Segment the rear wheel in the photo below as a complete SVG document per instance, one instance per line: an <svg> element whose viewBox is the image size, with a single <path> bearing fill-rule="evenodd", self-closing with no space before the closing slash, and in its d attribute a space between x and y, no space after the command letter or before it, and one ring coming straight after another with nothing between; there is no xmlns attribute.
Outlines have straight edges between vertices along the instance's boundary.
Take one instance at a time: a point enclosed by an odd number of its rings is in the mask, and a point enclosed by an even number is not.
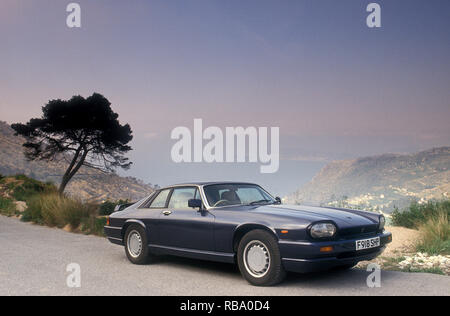
<svg viewBox="0 0 450 316"><path fill-rule="evenodd" d="M138 225L132 225L127 228L125 235L124 241L125 245L125 251L128 258L132 263L137 264L144 264L149 262L150 256L148 248L147 235L145 230L142 226Z"/></svg>
<svg viewBox="0 0 450 316"><path fill-rule="evenodd" d="M242 239L239 244L237 256L239 269L244 278L250 283L257 286L271 286L279 283L284 279L286 274L282 264L277 240L273 235L266 231L262 230L253 230L246 234Z"/></svg>

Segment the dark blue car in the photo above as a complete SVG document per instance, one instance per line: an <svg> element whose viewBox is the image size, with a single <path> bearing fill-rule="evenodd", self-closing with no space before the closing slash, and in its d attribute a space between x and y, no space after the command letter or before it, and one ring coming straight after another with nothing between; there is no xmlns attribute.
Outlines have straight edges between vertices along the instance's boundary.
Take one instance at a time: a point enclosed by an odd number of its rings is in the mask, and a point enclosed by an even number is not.
<svg viewBox="0 0 450 316"><path fill-rule="evenodd" d="M371 212L343 209L294 205L282 205L279 198L274 198L258 185L247 183L208 182L176 185L158 190L145 199L111 215L105 228L105 233L111 242L125 246L126 255L133 264L145 264L157 255L166 254L208 260L237 263L244 278L254 285L273 285L283 281L286 271L301 272L308 272L333 268L351 268L360 261L371 260L383 252L387 243L392 241L391 233L384 231L385 218L381 215Z"/></svg>

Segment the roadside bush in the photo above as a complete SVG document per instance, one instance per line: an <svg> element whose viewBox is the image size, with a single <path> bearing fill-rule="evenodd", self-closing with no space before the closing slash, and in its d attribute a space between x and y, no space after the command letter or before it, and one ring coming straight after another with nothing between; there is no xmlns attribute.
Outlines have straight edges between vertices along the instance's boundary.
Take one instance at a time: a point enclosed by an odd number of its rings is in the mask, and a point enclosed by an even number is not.
<svg viewBox="0 0 450 316"><path fill-rule="evenodd" d="M12 215L17 214L13 200L24 201L27 203L27 208L22 214L21 220L27 222L33 222L38 224L61 228L70 225L71 230L96 235L103 236L103 228L106 224L106 217L99 217L99 212L105 215L111 214L117 204L122 204L127 202L122 200L115 202L106 202L101 205L85 203L69 197L60 195L57 190L56 186L49 182L45 183L40 182L22 175L15 175L13 181L8 181L6 187L12 199L0 198L0 213L6 215Z"/></svg>
<svg viewBox="0 0 450 316"><path fill-rule="evenodd" d="M395 209L392 215L392 223L396 226L400 226L408 228L419 229L419 227L427 222L428 220L437 218L441 213L443 213L450 217L450 200L445 200L443 201L435 201L437 202L430 201L425 204L418 204L417 202L413 202L408 208L402 211Z"/></svg>
<svg viewBox="0 0 450 316"><path fill-rule="evenodd" d="M403 211L395 210L392 214L392 221L395 226L401 226L419 230L421 234L421 238L416 245L416 250L420 252L424 252L431 255L446 254L450 254L450 200L430 202L424 204L412 203L409 208Z"/></svg>
<svg viewBox="0 0 450 316"><path fill-rule="evenodd" d="M86 234L93 234L99 236L104 236L104 234L103 229L106 224L107 220L106 217L101 217L92 216L84 218L83 219L81 225L81 231Z"/></svg>
<svg viewBox="0 0 450 316"><path fill-rule="evenodd" d="M17 180L21 180L25 181L29 179L26 175L22 174L18 174L13 177Z"/></svg>
<svg viewBox="0 0 450 316"><path fill-rule="evenodd" d="M12 195L15 199L19 201L23 201L27 202L33 195L45 193L50 193L57 192L57 188L53 184L49 183L43 183L39 181L29 178L23 175L16 175L15 179L23 182L19 183L10 183L9 189L12 190Z"/></svg>
<svg viewBox="0 0 450 316"><path fill-rule="evenodd" d="M83 220L85 218L95 214L95 206L83 203L79 201L59 195L58 193L46 193L48 194L36 195L29 199L28 208L23 215L22 220L35 222L40 224L44 224L53 227L63 227L69 224L74 229L78 228Z"/></svg>
<svg viewBox="0 0 450 316"><path fill-rule="evenodd" d="M28 208L22 213L22 217L21 220L27 222L32 222L40 224L45 224L43 223L42 212L41 197L37 195L36 195L32 197L27 201Z"/></svg>
<svg viewBox="0 0 450 316"><path fill-rule="evenodd" d="M431 218L425 223L419 226L419 230L423 236L417 246L417 251L423 252L434 255L439 254L450 254L450 226L449 217L446 212L440 212L439 214Z"/></svg>
<svg viewBox="0 0 450 316"><path fill-rule="evenodd" d="M99 211L99 215L108 215L112 214L117 204L113 202L109 201L104 201L100 206Z"/></svg>
<svg viewBox="0 0 450 316"><path fill-rule="evenodd" d="M107 215L111 215L114 211L115 207L118 205L129 203L129 201L127 200L119 200L115 202L110 201L106 201L101 204L99 210L99 215L103 216Z"/></svg>
<svg viewBox="0 0 450 316"><path fill-rule="evenodd" d="M0 214L7 216L12 216L17 214L16 208L14 203L11 199L3 197L0 197Z"/></svg>

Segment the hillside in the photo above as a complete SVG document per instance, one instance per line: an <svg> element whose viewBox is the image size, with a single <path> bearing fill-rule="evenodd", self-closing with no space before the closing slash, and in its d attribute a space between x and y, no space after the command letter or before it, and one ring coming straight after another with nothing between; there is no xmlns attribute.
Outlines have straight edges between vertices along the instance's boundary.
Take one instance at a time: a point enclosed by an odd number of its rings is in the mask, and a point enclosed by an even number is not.
<svg viewBox="0 0 450 316"><path fill-rule="evenodd" d="M345 204L362 207L375 207L388 212L392 211L394 206L401 207L406 206L412 200L424 201L432 199L449 198L450 186L450 147L441 147L409 155L393 154L387 154L350 160L332 162L326 166L307 184L286 198L287 201L295 203L306 203L340 205Z"/></svg>
<svg viewBox="0 0 450 316"><path fill-rule="evenodd" d="M80 198L87 201L100 201L110 199L115 200L122 199L137 200L149 194L153 189L151 185L148 185L137 179L130 177L121 177L115 174L107 174L95 169L83 167L69 184L66 191L69 195ZM22 145L23 141L22 137L14 136L14 132L7 123L0 121L0 174L7 175L24 174L38 180L46 182L49 181L58 184L65 170L66 164L60 161L56 162L28 161L24 158Z"/></svg>

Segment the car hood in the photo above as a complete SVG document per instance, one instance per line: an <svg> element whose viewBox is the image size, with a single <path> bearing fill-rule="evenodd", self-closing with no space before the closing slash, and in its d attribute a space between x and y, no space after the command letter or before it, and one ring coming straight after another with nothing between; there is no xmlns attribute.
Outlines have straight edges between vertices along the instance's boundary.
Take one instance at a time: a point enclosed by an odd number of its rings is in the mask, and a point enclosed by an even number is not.
<svg viewBox="0 0 450 316"><path fill-rule="evenodd" d="M376 221L370 218L357 213L357 211L319 207L299 205L263 205L254 209L253 212L269 215L288 217L293 219L296 218L303 220L307 220L311 222L326 220L330 220L335 222L340 227L363 226L376 224Z"/></svg>

